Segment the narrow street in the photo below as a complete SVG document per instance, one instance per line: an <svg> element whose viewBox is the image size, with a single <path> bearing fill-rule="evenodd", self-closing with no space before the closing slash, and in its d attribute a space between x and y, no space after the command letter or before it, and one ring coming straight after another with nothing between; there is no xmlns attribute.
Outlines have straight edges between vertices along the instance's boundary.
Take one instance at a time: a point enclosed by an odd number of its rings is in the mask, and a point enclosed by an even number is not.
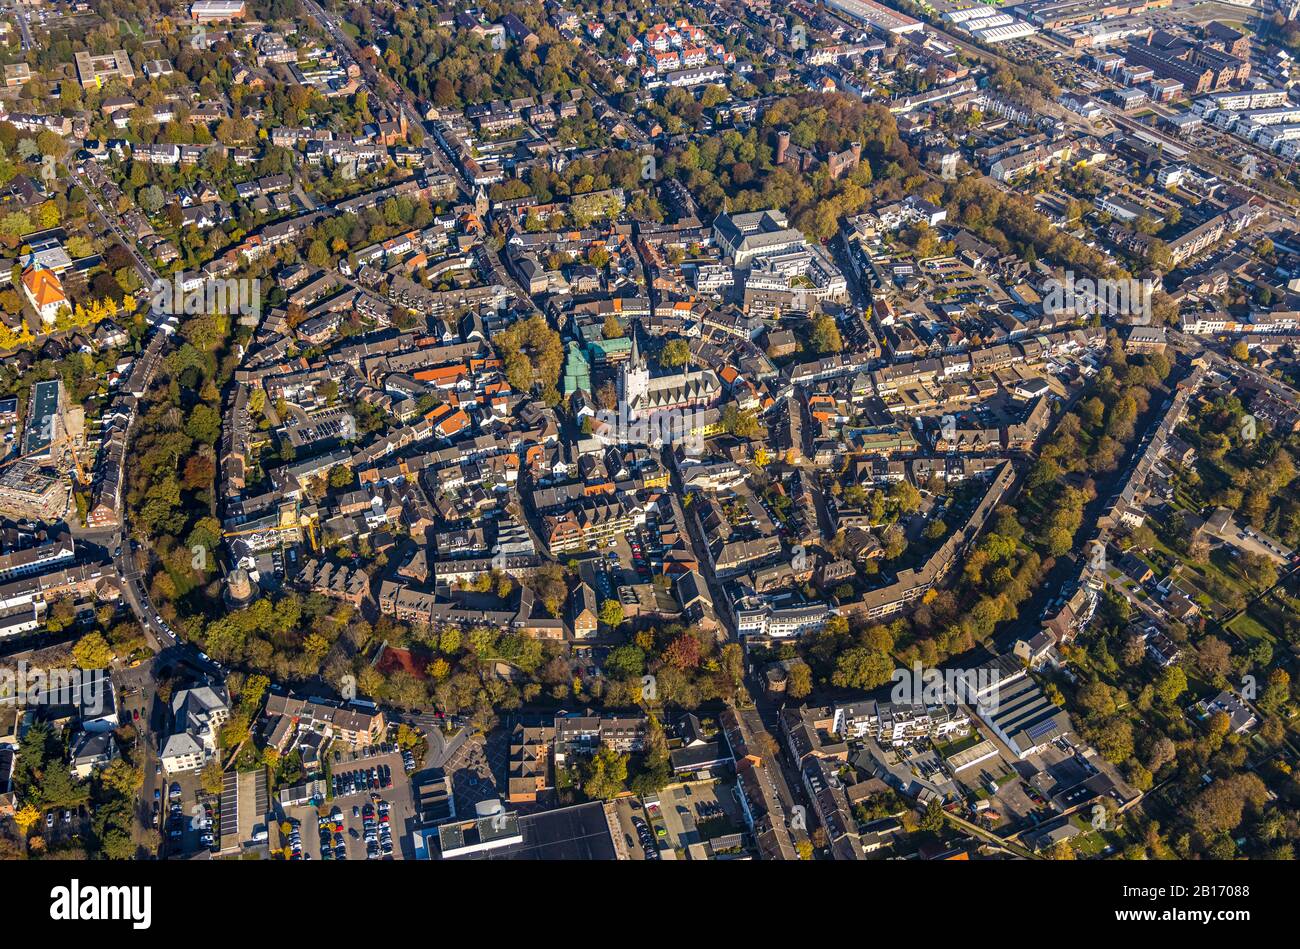
<svg viewBox="0 0 1300 949"><path fill-rule="evenodd" d="M695 556L700 565L700 574L705 580L714 603L714 611L720 622L719 640L739 641L726 594L713 569L711 555L703 534L696 512L683 502L683 512L686 522L688 536ZM685 498L681 477L670 449L664 448L664 462L669 471L673 487L679 498Z"/></svg>

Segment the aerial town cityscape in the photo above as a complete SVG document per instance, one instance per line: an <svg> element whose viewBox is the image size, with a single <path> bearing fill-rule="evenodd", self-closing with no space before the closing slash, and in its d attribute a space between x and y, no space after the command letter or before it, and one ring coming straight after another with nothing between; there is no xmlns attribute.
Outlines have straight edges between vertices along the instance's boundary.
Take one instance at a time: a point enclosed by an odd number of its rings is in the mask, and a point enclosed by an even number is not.
<svg viewBox="0 0 1300 949"><path fill-rule="evenodd" d="M232 0L13 0L0 5L0 852L3 860L1165 861L1291 860L1300 840L1300 334L1300 0Z"/></svg>

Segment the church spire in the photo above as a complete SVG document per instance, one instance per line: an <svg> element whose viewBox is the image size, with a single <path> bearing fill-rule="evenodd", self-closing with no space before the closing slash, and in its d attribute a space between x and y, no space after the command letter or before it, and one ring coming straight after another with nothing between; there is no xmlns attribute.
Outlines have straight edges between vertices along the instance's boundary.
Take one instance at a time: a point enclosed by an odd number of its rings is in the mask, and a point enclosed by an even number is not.
<svg viewBox="0 0 1300 949"><path fill-rule="evenodd" d="M631 364L636 368L643 368L644 364L642 361L639 349L637 329L640 321L634 318L631 322L629 329L632 341L631 354Z"/></svg>
<svg viewBox="0 0 1300 949"><path fill-rule="evenodd" d="M637 335L638 321L634 319L630 326L632 342L630 358L621 368L619 376L621 390L619 394L626 407L628 418L634 420L639 418L649 395L650 383L650 374L640 351Z"/></svg>

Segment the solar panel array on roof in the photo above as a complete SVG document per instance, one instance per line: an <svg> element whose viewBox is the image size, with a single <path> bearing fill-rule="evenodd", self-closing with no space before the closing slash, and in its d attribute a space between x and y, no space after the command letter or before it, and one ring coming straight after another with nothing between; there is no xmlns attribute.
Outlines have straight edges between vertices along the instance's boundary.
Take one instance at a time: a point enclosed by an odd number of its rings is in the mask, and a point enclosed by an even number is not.
<svg viewBox="0 0 1300 949"><path fill-rule="evenodd" d="M1069 728L1069 718L1065 711L1052 703L1032 679L1026 676L1002 685L987 703L995 710L986 715L981 712L981 717L1022 757L1027 756L1053 737L1065 733Z"/></svg>
<svg viewBox="0 0 1300 949"><path fill-rule="evenodd" d="M1038 738L1052 731L1056 728L1056 723L1053 719L1048 719L1026 729L1026 733L1033 738Z"/></svg>

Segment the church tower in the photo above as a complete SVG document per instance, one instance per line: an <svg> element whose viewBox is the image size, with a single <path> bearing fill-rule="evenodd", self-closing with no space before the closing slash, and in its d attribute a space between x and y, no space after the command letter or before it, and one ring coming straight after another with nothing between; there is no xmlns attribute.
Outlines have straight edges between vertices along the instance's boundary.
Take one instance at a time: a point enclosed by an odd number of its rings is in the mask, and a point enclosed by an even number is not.
<svg viewBox="0 0 1300 949"><path fill-rule="evenodd" d="M620 398L626 408L628 418L633 421L640 416L641 408L645 403L649 392L650 375L643 356L639 350L638 335L639 322L634 320L630 327L630 331L632 343L630 359L624 364L620 378Z"/></svg>
<svg viewBox="0 0 1300 949"><path fill-rule="evenodd" d="M485 222L490 206L489 200L481 185L480 185L476 192L474 205L476 214L480 221Z"/></svg>

